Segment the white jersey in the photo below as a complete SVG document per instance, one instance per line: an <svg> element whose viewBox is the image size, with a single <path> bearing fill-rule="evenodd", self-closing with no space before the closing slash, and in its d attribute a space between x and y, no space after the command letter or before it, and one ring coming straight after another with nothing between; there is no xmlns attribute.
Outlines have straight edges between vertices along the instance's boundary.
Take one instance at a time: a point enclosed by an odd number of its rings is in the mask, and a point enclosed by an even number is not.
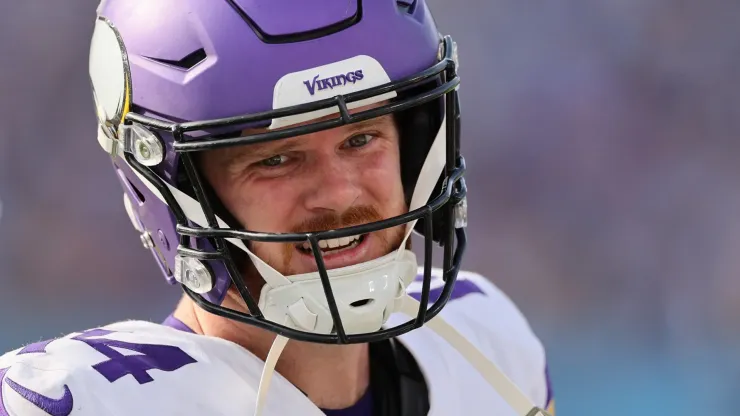
<svg viewBox="0 0 740 416"><path fill-rule="evenodd" d="M127 321L69 335L58 339L29 345L0 357L0 416L49 416L154 415L158 416L253 415L263 362L244 348L223 339L195 334L160 324L138 321ZM543 347L517 308L503 293L481 276L461 271L452 298L441 314L505 372L536 405L546 407L550 398ZM422 328L398 337L415 358L426 380L430 398L430 416L469 415L512 415L513 411L468 362L430 329ZM302 392L275 372L262 415L291 415L320 416L324 414ZM409 318L397 315L390 318L389 327L404 322ZM412 294L420 289L420 282L415 282L409 289ZM434 281L432 288L438 293L442 282Z"/></svg>

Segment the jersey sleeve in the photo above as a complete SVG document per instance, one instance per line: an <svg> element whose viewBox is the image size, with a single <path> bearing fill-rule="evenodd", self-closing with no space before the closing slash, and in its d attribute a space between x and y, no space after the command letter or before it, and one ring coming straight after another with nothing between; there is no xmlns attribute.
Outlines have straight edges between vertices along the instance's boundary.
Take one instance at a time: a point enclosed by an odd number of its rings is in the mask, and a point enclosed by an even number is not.
<svg viewBox="0 0 740 416"><path fill-rule="evenodd" d="M253 415L264 361L237 344L218 338L198 335L154 323L139 321L125 321L26 346L0 357L0 416L120 416L143 415L170 416L233 415ZM303 393L277 373L273 378L263 414L316 416L322 413Z"/></svg>
<svg viewBox="0 0 740 416"><path fill-rule="evenodd" d="M496 360L509 368L507 372L512 379L536 405L546 409L552 401L552 391L544 346L539 338L534 332L525 316L511 299L488 279L477 273L462 271L458 279L463 282L463 290L470 292L474 286L482 292L471 298L471 304L461 308L472 331L478 334L478 341L484 352L493 358L505 358Z"/></svg>
<svg viewBox="0 0 740 416"><path fill-rule="evenodd" d="M60 338L31 344L0 357L0 416L81 416L126 414L136 403L132 398L161 388L163 382L148 384L156 378L175 377L173 372L196 361L178 346L140 341L134 332L103 329L95 329L72 334Z"/></svg>
<svg viewBox="0 0 740 416"><path fill-rule="evenodd" d="M447 322L455 327L481 350L486 356L497 364L501 369L537 406L546 409L554 403L544 347L525 317L513 301L488 279L477 273L461 271L447 305L441 312ZM433 280L430 301L436 299L441 292L441 272L437 271ZM418 278L411 287L412 291L411 296L418 297L413 291L421 286Z"/></svg>
<svg viewBox="0 0 740 416"><path fill-rule="evenodd" d="M67 416L71 414L74 406L74 402L68 381L69 369L61 362L49 361L47 355L47 346L55 340L49 340L28 345L0 356L0 416L31 416L40 415Z"/></svg>
<svg viewBox="0 0 740 416"><path fill-rule="evenodd" d="M555 411L555 401L554 392L552 388L552 382L550 376L549 368L546 364L545 374L545 378L547 390L547 394L545 402L545 406L544 408L551 416L555 416L556 412Z"/></svg>

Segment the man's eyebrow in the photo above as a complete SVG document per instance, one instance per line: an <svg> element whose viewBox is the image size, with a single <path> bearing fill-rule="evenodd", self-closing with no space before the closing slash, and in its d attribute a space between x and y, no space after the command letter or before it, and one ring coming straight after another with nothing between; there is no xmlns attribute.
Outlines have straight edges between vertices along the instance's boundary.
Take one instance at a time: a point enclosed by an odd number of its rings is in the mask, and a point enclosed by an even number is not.
<svg viewBox="0 0 740 416"><path fill-rule="evenodd" d="M299 141L296 137L292 139L279 140L281 143L276 146L269 142L251 145L246 145L245 149L241 152L236 152L228 158L229 163L246 160L262 160L291 150L299 145Z"/></svg>
<svg viewBox="0 0 740 416"><path fill-rule="evenodd" d="M262 160L292 150L300 144L300 137L290 137L292 138L278 140L280 144L276 146L270 142L248 145L244 152L235 152L232 156L227 159L229 163L245 160ZM392 124L392 119L389 115L346 125L340 128L344 129L343 133L348 136L352 135L360 131L376 128L381 128ZM247 136L257 133L262 133L263 131L246 130L241 133L241 136Z"/></svg>
<svg viewBox="0 0 740 416"><path fill-rule="evenodd" d="M357 133L358 131L365 130L373 128L377 128L386 127L393 124L393 120L391 116L387 115L355 123L350 124L346 126L346 133L349 134Z"/></svg>

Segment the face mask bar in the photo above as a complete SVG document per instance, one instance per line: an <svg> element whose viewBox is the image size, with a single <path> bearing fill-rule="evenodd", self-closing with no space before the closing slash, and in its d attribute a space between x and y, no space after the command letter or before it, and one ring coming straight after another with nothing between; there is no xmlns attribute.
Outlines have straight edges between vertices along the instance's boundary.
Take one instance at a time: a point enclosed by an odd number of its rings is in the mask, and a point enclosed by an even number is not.
<svg viewBox="0 0 740 416"><path fill-rule="evenodd" d="M466 165L459 153L459 118L457 90L459 83L454 56L454 44L450 37L444 37L441 61L426 70L405 79L343 96L256 114L204 121L181 123L169 123L132 113L126 114L126 125L136 123L150 129L170 131L175 139L173 146L181 159L187 176L204 213L208 228L194 228L164 181L133 154L128 152L123 155L130 166L153 184L171 208L177 222L176 230L179 238L178 254L195 259L222 261L234 285L249 309L249 313L238 312L210 302L183 284L182 289L195 303L208 312L269 330L290 338L312 342L339 344L370 342L397 336L421 326L439 313L450 297L466 245L465 225L457 224L455 208L464 202L467 191L463 177ZM220 228L213 206L205 191L206 188L190 153L230 146L253 144L313 133L405 110L437 99L445 96L446 128L446 152L445 177L440 194L425 205L402 215L373 223L322 232L279 234ZM420 308L416 318L398 326L370 333L349 335L345 333L319 245L320 240L363 234L409 223L424 219L425 256ZM228 251L227 239L267 242L295 243L307 242L311 245L321 281L334 324L335 333L325 335L298 330L267 320L244 282L235 261ZM329 108L337 106L339 110L339 117L290 128L234 138L202 138L185 141L184 132L242 125ZM445 283L441 294L431 307L427 308L431 283L433 232L432 214L441 209L446 219L444 234L443 279ZM424 93L351 115L346 104L394 91L398 91L424 83L436 76L441 77L440 85ZM215 252L188 248L189 237L206 238L214 244Z"/></svg>

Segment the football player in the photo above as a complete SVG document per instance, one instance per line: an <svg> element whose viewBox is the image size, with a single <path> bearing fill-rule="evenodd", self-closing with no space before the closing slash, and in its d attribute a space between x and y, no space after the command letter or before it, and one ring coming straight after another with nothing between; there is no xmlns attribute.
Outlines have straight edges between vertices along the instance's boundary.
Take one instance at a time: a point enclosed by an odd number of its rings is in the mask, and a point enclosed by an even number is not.
<svg viewBox="0 0 740 416"><path fill-rule="evenodd" d="M103 415L445 415L543 415L553 410L543 347L515 305L483 276L460 270L467 235L465 164L460 149L459 64L455 42L439 34L425 0L274 1L228 0L106 0L99 6L91 43L89 69L98 120L98 139L122 185L124 206L145 248L151 251L166 280L184 290L181 302L163 324L135 321L117 323L26 346L0 357L0 415L98 416ZM422 260L411 250L409 237L413 231L423 238ZM434 245L442 248L442 268L432 268Z"/></svg>

